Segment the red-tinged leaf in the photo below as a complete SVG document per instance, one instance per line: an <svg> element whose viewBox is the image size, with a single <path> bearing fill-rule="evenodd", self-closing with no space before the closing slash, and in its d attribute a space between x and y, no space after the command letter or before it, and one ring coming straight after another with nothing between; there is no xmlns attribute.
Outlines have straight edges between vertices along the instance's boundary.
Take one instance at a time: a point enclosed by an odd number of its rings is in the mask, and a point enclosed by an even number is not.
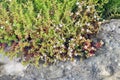
<svg viewBox="0 0 120 80"><path fill-rule="evenodd" d="M31 56L29 55L28 54L25 58L25 61L29 61Z"/></svg>
<svg viewBox="0 0 120 80"><path fill-rule="evenodd" d="M100 48L103 44L103 42L97 42L95 45L96 48Z"/></svg>
<svg viewBox="0 0 120 80"><path fill-rule="evenodd" d="M13 49L19 44L17 42L13 42L11 48Z"/></svg>
<svg viewBox="0 0 120 80"><path fill-rule="evenodd" d="M34 56L39 56L41 54L37 53L34 53Z"/></svg>
<svg viewBox="0 0 120 80"><path fill-rule="evenodd" d="M96 49L97 48L100 48L101 47L101 43L99 42L95 44Z"/></svg>
<svg viewBox="0 0 120 80"><path fill-rule="evenodd" d="M96 54L89 54L89 56L94 56Z"/></svg>
<svg viewBox="0 0 120 80"><path fill-rule="evenodd" d="M2 47L2 43L0 43L0 47Z"/></svg>
<svg viewBox="0 0 120 80"><path fill-rule="evenodd" d="M26 62L27 61L31 59L33 56L34 58L34 54L30 53L31 54L27 54L25 57Z"/></svg>
<svg viewBox="0 0 120 80"><path fill-rule="evenodd" d="M95 54L95 51L94 50L90 50L89 53L91 54Z"/></svg>
<svg viewBox="0 0 120 80"><path fill-rule="evenodd" d="M84 45L85 45L89 47L91 46L91 41L90 40L86 40L84 43Z"/></svg>
<svg viewBox="0 0 120 80"><path fill-rule="evenodd" d="M6 43L2 43L2 48L6 48L7 46L7 44Z"/></svg>

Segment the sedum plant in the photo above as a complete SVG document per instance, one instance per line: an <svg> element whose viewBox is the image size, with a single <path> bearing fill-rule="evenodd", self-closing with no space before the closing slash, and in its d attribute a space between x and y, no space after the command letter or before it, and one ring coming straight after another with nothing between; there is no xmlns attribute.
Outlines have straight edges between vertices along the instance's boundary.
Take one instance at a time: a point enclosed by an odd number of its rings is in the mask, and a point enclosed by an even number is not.
<svg viewBox="0 0 120 80"><path fill-rule="evenodd" d="M18 57L16 58L21 58L21 60L24 64L31 63L35 65L39 65L39 60L44 61L45 64L52 63L56 62L57 60L64 61L69 60L73 61L76 56L80 56L82 58L87 58L94 55L96 53L94 53L103 43L102 41L98 42L97 43L93 42L92 37L95 36L99 29L100 23L100 18L98 14L99 10L96 10L96 7L100 9L100 4L99 0L47 0L1 0L0 3L0 47L1 51L5 51L7 52L3 53L11 58Z"/></svg>

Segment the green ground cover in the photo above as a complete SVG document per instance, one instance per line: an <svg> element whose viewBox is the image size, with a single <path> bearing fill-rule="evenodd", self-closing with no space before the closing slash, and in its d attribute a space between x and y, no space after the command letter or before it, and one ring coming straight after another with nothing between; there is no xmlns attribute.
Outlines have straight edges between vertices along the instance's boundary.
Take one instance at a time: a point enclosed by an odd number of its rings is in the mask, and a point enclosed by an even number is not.
<svg viewBox="0 0 120 80"><path fill-rule="evenodd" d="M103 19L113 18L115 17L119 17L120 5L119 7L120 1L118 0L67 0L0 0L0 50L3 51L8 46L10 47L8 51L3 53L6 55L10 57L10 58L19 57L21 58L23 63L31 63L35 65L38 65L40 60L44 61L45 64L52 63L56 61L57 60L64 61L69 60L73 61L75 57L75 56L79 56L82 58L87 58L94 55L96 50L103 45L102 41L94 42L93 42L91 38L96 35L99 30L100 24Z"/></svg>

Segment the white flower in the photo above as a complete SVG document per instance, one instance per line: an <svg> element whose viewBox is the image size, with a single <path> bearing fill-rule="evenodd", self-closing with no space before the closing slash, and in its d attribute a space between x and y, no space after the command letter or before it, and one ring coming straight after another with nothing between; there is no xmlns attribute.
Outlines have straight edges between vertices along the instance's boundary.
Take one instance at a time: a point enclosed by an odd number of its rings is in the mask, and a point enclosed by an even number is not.
<svg viewBox="0 0 120 80"><path fill-rule="evenodd" d="M103 22L98 22L99 25L103 24L101 23Z"/></svg>
<svg viewBox="0 0 120 80"><path fill-rule="evenodd" d="M69 56L72 57L72 53L69 53Z"/></svg>
<svg viewBox="0 0 120 80"><path fill-rule="evenodd" d="M54 62L58 61L56 60L55 58Z"/></svg>
<svg viewBox="0 0 120 80"><path fill-rule="evenodd" d="M90 12L90 10L91 6L87 6L87 11Z"/></svg>
<svg viewBox="0 0 120 80"><path fill-rule="evenodd" d="M93 33L88 29L87 28L86 32L91 33Z"/></svg>
<svg viewBox="0 0 120 80"><path fill-rule="evenodd" d="M72 45L75 46L75 44Z"/></svg>
<svg viewBox="0 0 120 80"><path fill-rule="evenodd" d="M78 8L82 8L81 4L80 6L79 4Z"/></svg>
<svg viewBox="0 0 120 80"><path fill-rule="evenodd" d="M71 16L75 13L71 12L73 13L70 13L70 17Z"/></svg>
<svg viewBox="0 0 120 80"><path fill-rule="evenodd" d="M87 49L88 48L85 44L84 48Z"/></svg>
<svg viewBox="0 0 120 80"><path fill-rule="evenodd" d="M43 56L40 56L41 59L43 59Z"/></svg>
<svg viewBox="0 0 120 80"><path fill-rule="evenodd" d="M76 56L78 56L77 52L75 55Z"/></svg>
<svg viewBox="0 0 120 80"><path fill-rule="evenodd" d="M78 62L76 61L78 60L74 59L74 63Z"/></svg>
<svg viewBox="0 0 120 80"><path fill-rule="evenodd" d="M59 57L60 56L56 56L57 60Z"/></svg>
<svg viewBox="0 0 120 80"><path fill-rule="evenodd" d="M46 59L46 57L48 55L44 55Z"/></svg>
<svg viewBox="0 0 120 80"><path fill-rule="evenodd" d="M85 31L82 27L81 31Z"/></svg>
<svg viewBox="0 0 120 80"><path fill-rule="evenodd" d="M98 17L97 20L98 21L101 19Z"/></svg>
<svg viewBox="0 0 120 80"><path fill-rule="evenodd" d="M62 53L62 51L59 52Z"/></svg>
<svg viewBox="0 0 120 80"><path fill-rule="evenodd" d="M95 11L94 16L94 18L97 18L97 13Z"/></svg>
<svg viewBox="0 0 120 80"><path fill-rule="evenodd" d="M78 38L82 39L84 37L81 36Z"/></svg>
<svg viewBox="0 0 120 80"><path fill-rule="evenodd" d="M95 5L92 5L92 7L95 7Z"/></svg>
<svg viewBox="0 0 120 80"><path fill-rule="evenodd" d="M65 42L65 38L61 38L64 40Z"/></svg>
<svg viewBox="0 0 120 80"><path fill-rule="evenodd" d="M77 2L76 1L76 5L79 5L81 3Z"/></svg>
<svg viewBox="0 0 120 80"><path fill-rule="evenodd" d="M69 50L72 48L68 47L68 51Z"/></svg>
<svg viewBox="0 0 120 80"><path fill-rule="evenodd" d="M56 26L56 30L59 30L58 26L57 28Z"/></svg>
<svg viewBox="0 0 120 80"><path fill-rule="evenodd" d="M56 48L55 44L53 47L54 48Z"/></svg>
<svg viewBox="0 0 120 80"><path fill-rule="evenodd" d="M5 22L8 23L8 21Z"/></svg>
<svg viewBox="0 0 120 80"><path fill-rule="evenodd" d="M74 51L72 50L71 48L70 52Z"/></svg>
<svg viewBox="0 0 120 80"><path fill-rule="evenodd" d="M36 33L39 34L39 32Z"/></svg>
<svg viewBox="0 0 120 80"><path fill-rule="evenodd" d="M66 59L69 60L70 60L70 58Z"/></svg>
<svg viewBox="0 0 120 80"><path fill-rule="evenodd" d="M73 37L71 40L72 41L74 41Z"/></svg>
<svg viewBox="0 0 120 80"><path fill-rule="evenodd" d="M80 25L79 22L76 22L75 26L76 25L75 27Z"/></svg>
<svg viewBox="0 0 120 80"><path fill-rule="evenodd" d="M76 15L79 15L79 12L76 12Z"/></svg>
<svg viewBox="0 0 120 80"><path fill-rule="evenodd" d="M90 26L90 23L86 23L87 26Z"/></svg>
<svg viewBox="0 0 120 80"><path fill-rule="evenodd" d="M100 42L102 46L104 44L105 43L101 40Z"/></svg>
<svg viewBox="0 0 120 80"><path fill-rule="evenodd" d="M87 6L87 9L90 9L91 7L92 6Z"/></svg>
<svg viewBox="0 0 120 80"><path fill-rule="evenodd" d="M95 16L94 14L94 18L97 18L96 14Z"/></svg>
<svg viewBox="0 0 120 80"><path fill-rule="evenodd" d="M66 61L66 58L64 58L64 61Z"/></svg>
<svg viewBox="0 0 120 80"><path fill-rule="evenodd" d="M53 24L54 27L57 25Z"/></svg>
<svg viewBox="0 0 120 80"><path fill-rule="evenodd" d="M4 29L4 26L1 26L0 28L3 29Z"/></svg>
<svg viewBox="0 0 120 80"><path fill-rule="evenodd" d="M94 56L96 54L89 54L89 56Z"/></svg>
<svg viewBox="0 0 120 80"><path fill-rule="evenodd" d="M107 20L103 19L103 23L104 22Z"/></svg>
<svg viewBox="0 0 120 80"><path fill-rule="evenodd" d="M64 47L66 46L62 45L60 46Z"/></svg>
<svg viewBox="0 0 120 80"><path fill-rule="evenodd" d="M93 47L91 47L92 50L97 50Z"/></svg>
<svg viewBox="0 0 120 80"><path fill-rule="evenodd" d="M40 17L40 13L36 16L39 18Z"/></svg>
<svg viewBox="0 0 120 80"><path fill-rule="evenodd" d="M61 24L59 24L59 27L63 27L63 25Z"/></svg>

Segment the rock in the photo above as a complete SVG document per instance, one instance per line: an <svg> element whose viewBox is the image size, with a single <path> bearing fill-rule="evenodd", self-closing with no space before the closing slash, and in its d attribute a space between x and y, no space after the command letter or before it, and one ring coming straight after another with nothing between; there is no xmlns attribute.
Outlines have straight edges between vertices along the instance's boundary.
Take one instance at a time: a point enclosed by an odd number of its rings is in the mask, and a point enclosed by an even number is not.
<svg viewBox="0 0 120 80"><path fill-rule="evenodd" d="M24 76L24 70L27 68L25 67L20 63L14 62L9 62L9 63L4 65L4 70L8 76L9 74L12 75L17 75Z"/></svg>
<svg viewBox="0 0 120 80"><path fill-rule="evenodd" d="M0 75L13 75L20 76L24 76L24 71L27 67L28 66L23 66L21 63L16 61L16 59L11 60L10 61L8 57L4 56L1 54L0 55Z"/></svg>
<svg viewBox="0 0 120 80"><path fill-rule="evenodd" d="M56 79L62 77L63 75L63 71L59 69L58 70L50 72L48 76L47 74L47 79L51 79L49 80L56 78Z"/></svg>
<svg viewBox="0 0 120 80"><path fill-rule="evenodd" d="M47 73L47 79L51 80L52 79L57 78L55 79L62 77L64 74L62 69L60 68L55 67L57 66L50 66L50 69Z"/></svg>
<svg viewBox="0 0 120 80"><path fill-rule="evenodd" d="M105 77L112 76L114 72L112 67L110 66L102 66L101 75Z"/></svg>
<svg viewBox="0 0 120 80"><path fill-rule="evenodd" d="M120 71L116 72L113 76L104 78L103 80L120 80L120 72L118 72Z"/></svg>
<svg viewBox="0 0 120 80"><path fill-rule="evenodd" d="M4 75L1 77L0 76L0 80L14 80L8 76Z"/></svg>

